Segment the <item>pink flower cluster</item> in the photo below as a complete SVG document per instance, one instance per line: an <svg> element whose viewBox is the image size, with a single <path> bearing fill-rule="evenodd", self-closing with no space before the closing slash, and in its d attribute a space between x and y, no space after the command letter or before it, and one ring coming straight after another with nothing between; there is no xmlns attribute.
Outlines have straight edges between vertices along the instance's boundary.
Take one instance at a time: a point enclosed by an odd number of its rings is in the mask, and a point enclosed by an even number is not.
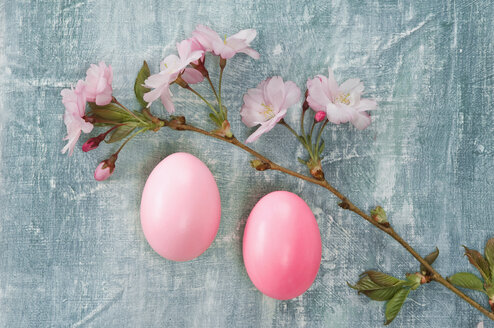
<svg viewBox="0 0 494 328"><path fill-rule="evenodd" d="M363 130L371 123L370 115L365 111L377 109L377 102L372 99L360 99L364 89L363 83L358 79L349 79L339 86L334 77L333 71L329 67L329 77L319 75L307 81L307 103L316 113L314 118L318 123L326 119L335 124L350 122L358 129ZM257 140L259 136L271 130L287 113L287 108L297 103L300 97L300 89L291 81L283 82L281 77L276 76L267 79L259 84L257 88L251 89L244 95L244 104L240 112L243 122L249 127L261 125L246 141L248 143Z"/></svg>
<svg viewBox="0 0 494 328"><path fill-rule="evenodd" d="M62 153L69 151L69 156L71 156L78 140L82 132L87 133L92 132L93 125L85 120L86 102L94 102L98 105L103 106L109 104L112 100L112 83L113 75L111 66L106 66L105 62L100 62L99 65L92 64L87 71L86 80L79 80L75 89L64 89L61 91L62 101L65 107L64 120L67 130L67 136L63 138L69 142L62 148Z"/></svg>
<svg viewBox="0 0 494 328"><path fill-rule="evenodd" d="M161 63L160 68L160 72L151 76L145 80L144 86L153 90L143 95L144 99L149 105L159 97L165 108L170 114L175 112L175 108L172 100L172 95L169 88L172 83L175 83L183 85L181 80L188 84L194 84L202 81L208 72L204 70L204 56L205 52L210 52L224 59L230 59L237 53L244 53L255 59L259 59L259 53L250 48L250 44L256 35L256 31L251 29L243 30L232 36L222 40L218 34L207 26L202 25L198 25L192 34L192 37L177 43L178 56L174 55L167 56Z"/></svg>

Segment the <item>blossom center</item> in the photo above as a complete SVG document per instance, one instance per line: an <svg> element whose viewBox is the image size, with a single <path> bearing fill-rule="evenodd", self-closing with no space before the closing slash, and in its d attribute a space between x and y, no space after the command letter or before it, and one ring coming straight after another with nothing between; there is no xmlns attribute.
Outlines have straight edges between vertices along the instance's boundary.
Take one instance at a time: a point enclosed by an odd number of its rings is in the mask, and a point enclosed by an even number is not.
<svg viewBox="0 0 494 328"><path fill-rule="evenodd" d="M275 115L273 108L272 109L271 105L267 105L263 103L260 105L264 108L263 109L261 112L266 120L272 119Z"/></svg>
<svg viewBox="0 0 494 328"><path fill-rule="evenodd" d="M335 102L341 103L343 104L350 105L350 98L349 100L350 94L348 93L341 93L335 98Z"/></svg>
<svg viewBox="0 0 494 328"><path fill-rule="evenodd" d="M227 40L225 39L227 39L227 35L225 33L224 38L224 40L223 41L225 45L227 44Z"/></svg>

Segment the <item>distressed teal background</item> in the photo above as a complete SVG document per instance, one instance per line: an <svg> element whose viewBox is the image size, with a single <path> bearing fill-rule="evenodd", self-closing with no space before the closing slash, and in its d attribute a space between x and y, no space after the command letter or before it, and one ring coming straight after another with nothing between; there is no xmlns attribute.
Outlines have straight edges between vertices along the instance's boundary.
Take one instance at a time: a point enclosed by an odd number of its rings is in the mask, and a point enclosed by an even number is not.
<svg viewBox="0 0 494 328"><path fill-rule="evenodd" d="M331 64L339 80L358 76L366 83L366 94L380 101L371 127L361 133L347 125L332 126L325 132L327 155L323 162L327 178L365 210L379 203L386 208L397 231L424 255L437 245L442 252L435 266L446 276L458 271L472 271L462 254L461 243L480 249L493 234L494 182L493 118L494 4L490 0L440 1L289 1L261 2L222 0L200 1L1 1L0 11L0 327L14 327L379 327L383 322L383 303L370 302L346 286L346 281L354 282L363 270L375 268L400 276L419 267L399 245L354 215L339 209L334 198L322 189L275 172L255 172L248 166L249 155L224 143L191 134L166 130L137 137L123 150L112 178L100 184L92 179L93 168L118 147L110 144L86 154L77 149L72 158L60 154L64 132L60 91L84 77L88 65L103 60L114 66L114 94L126 105L138 107L132 93L135 74L145 58L156 73L160 59L174 51L174 43L188 36L197 23L206 23L224 35L249 27L259 30L253 45L262 55L258 62L240 54L226 65L224 93L234 131L243 141L250 131L241 124L238 113L244 91L274 73L295 81L302 89L308 76L324 73ZM216 177L222 197L222 220L218 236L209 250L195 261L174 264L159 257L146 243L139 222L140 195L147 176L161 159L176 151L188 151L204 161ZM323 259L317 279L308 292L294 300L280 302L263 296L251 283L242 263L241 240L246 217L257 200L269 191L291 190L305 199L317 217L323 240ZM432 283L414 292L393 327L475 327L484 317L440 285ZM304 153L287 131L277 127L253 146L288 166L303 171L294 159ZM213 128L205 119L206 107L190 95L174 88L178 112L202 127ZM294 122L300 110L294 107L286 120ZM474 292L473 297L487 306L485 299ZM154 112L164 115L162 107L153 105Z"/></svg>

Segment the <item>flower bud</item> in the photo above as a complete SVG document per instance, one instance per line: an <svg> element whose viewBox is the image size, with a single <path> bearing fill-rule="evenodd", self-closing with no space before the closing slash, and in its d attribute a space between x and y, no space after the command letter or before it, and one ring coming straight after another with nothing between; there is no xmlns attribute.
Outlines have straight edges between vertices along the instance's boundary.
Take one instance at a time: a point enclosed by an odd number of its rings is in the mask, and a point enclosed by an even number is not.
<svg viewBox="0 0 494 328"><path fill-rule="evenodd" d="M99 136L88 139L84 144L83 143L82 149L84 152L88 152L89 151L97 148L102 140Z"/></svg>
<svg viewBox="0 0 494 328"><path fill-rule="evenodd" d="M113 174L115 167L115 162L117 158L117 155L113 154L109 159L103 161L99 164L95 170L94 175L95 180L99 181L103 181L107 179Z"/></svg>
<svg viewBox="0 0 494 328"><path fill-rule="evenodd" d="M322 111L318 111L315 115L315 117L314 118L316 122L320 122L324 120L326 117L326 112Z"/></svg>

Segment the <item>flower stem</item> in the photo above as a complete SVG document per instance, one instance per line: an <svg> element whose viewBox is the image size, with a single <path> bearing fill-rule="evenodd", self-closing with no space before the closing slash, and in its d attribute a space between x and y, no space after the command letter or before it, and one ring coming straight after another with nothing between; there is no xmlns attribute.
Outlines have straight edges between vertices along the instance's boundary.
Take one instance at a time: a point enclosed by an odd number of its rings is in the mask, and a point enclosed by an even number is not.
<svg viewBox="0 0 494 328"><path fill-rule="evenodd" d="M220 113L224 113L222 105L222 99L221 95L222 87L222 79L224 68L226 64L226 60L222 58L220 58L220 70L218 88L218 100ZM225 121L226 117L222 116Z"/></svg>
<svg viewBox="0 0 494 328"><path fill-rule="evenodd" d="M443 277L423 258L390 226L386 226L379 223L372 219L372 217L356 206L352 202L325 179L320 180L313 177L304 175L279 165L239 141L235 137L227 138L184 123L184 120L178 120L174 119L169 121L163 120L164 125L172 129L180 131L191 131L224 141L244 150L265 163L264 168L282 172L286 174L320 186L326 189L335 195L341 202L338 206L355 213L371 224L391 237L399 243L404 248L420 263L431 273L432 280L436 281L454 293L490 319L494 321L494 314L476 302L453 285Z"/></svg>
<svg viewBox="0 0 494 328"><path fill-rule="evenodd" d="M329 121L328 122L327 118L319 130L316 142L316 150L319 149L320 140L321 138L322 132L326 126Z"/></svg>
<svg viewBox="0 0 494 328"><path fill-rule="evenodd" d="M142 128L133 134L128 138L124 141L115 154L118 155L119 153L128 142L132 139L139 134L148 130L148 128Z"/></svg>
<svg viewBox="0 0 494 328"><path fill-rule="evenodd" d="M112 100L113 102L121 107L134 117L136 119L142 123L147 124L146 122L145 122L136 115L130 110L122 104L114 97L112 97Z"/></svg>
<svg viewBox="0 0 494 328"><path fill-rule="evenodd" d="M287 123L286 122L284 119L281 119L278 123L284 126L297 138L299 138L299 136L297 132Z"/></svg>
<svg viewBox="0 0 494 328"><path fill-rule="evenodd" d="M209 76L209 73L206 77L206 79L207 79L212 90L218 102L219 105L220 103L220 99L212 82Z"/></svg>
<svg viewBox="0 0 494 328"><path fill-rule="evenodd" d="M311 145L309 145L306 136L302 136L302 140L300 137L294 129L283 119L281 119L278 123L286 127L297 139L297 140L301 142L301 143L306 149L309 153L310 157L313 158L313 153Z"/></svg>
<svg viewBox="0 0 494 328"><path fill-rule="evenodd" d="M188 86L185 88L189 90L193 93L206 103L215 114L218 115L218 113L210 103L201 95L196 91L189 86Z"/></svg>

